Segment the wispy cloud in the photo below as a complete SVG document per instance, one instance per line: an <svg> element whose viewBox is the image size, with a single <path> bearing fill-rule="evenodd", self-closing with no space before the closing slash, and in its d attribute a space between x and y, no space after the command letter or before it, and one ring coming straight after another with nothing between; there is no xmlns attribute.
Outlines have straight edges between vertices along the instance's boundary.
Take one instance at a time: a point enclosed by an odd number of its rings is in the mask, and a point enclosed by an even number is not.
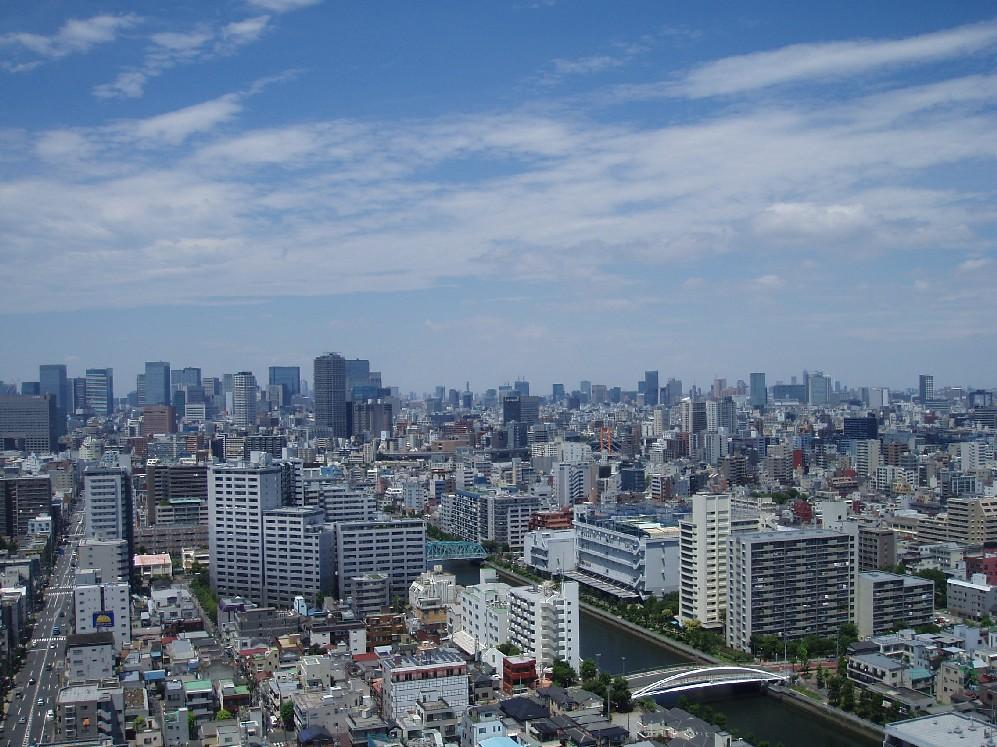
<svg viewBox="0 0 997 747"><path fill-rule="evenodd" d="M974 273L984 269L992 265L992 261L988 258L978 257L970 258L958 264L956 270L961 273Z"/></svg>
<svg viewBox="0 0 997 747"><path fill-rule="evenodd" d="M72 19L65 22L54 34L48 35L24 32L13 32L0 35L0 48L12 49L19 57L13 60L3 60L0 64L9 71L18 72L30 70L48 60L54 60L73 54L85 53L96 46L114 41L122 31L138 24L140 19L136 14L119 15L99 15L84 19Z"/></svg>
<svg viewBox="0 0 997 747"><path fill-rule="evenodd" d="M148 82L178 66L207 62L216 58L234 54L244 47L259 41L273 26L273 18L269 13L231 21L212 24L202 23L185 30L162 31L149 36L141 64L121 71L112 81L94 86L93 93L97 98L137 98L143 96ZM303 0L266 0L249 5L279 14L316 4Z"/></svg>
<svg viewBox="0 0 997 747"><path fill-rule="evenodd" d="M930 63L984 52L997 46L997 22L986 22L900 39L879 39L791 45L780 49L730 57L704 64L692 70L666 88L672 94L696 98L749 92L782 84L800 81L830 79L895 67Z"/></svg>
<svg viewBox="0 0 997 747"><path fill-rule="evenodd" d="M278 14L297 10L318 4L323 0L249 0L249 6L266 11Z"/></svg>

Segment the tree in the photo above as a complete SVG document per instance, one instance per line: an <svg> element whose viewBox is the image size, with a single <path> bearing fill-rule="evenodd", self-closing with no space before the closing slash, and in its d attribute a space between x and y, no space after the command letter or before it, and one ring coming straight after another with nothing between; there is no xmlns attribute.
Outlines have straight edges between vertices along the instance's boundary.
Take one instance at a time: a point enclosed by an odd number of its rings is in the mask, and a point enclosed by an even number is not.
<svg viewBox="0 0 997 747"><path fill-rule="evenodd" d="M496 649L506 656L517 656L521 654L522 650L514 644L508 642L497 645Z"/></svg>
<svg viewBox="0 0 997 747"><path fill-rule="evenodd" d="M823 688L826 684L826 680L824 670L822 666L818 665L815 676L816 680L816 683L819 688Z"/></svg>
<svg viewBox="0 0 997 747"><path fill-rule="evenodd" d="M934 600L936 609L947 609L947 583L948 577L941 571L937 569L925 569L917 571L915 575L922 578L928 579L933 581L935 585L935 589Z"/></svg>
<svg viewBox="0 0 997 747"><path fill-rule="evenodd" d="M850 711L855 708L855 697L854 686L850 680L845 679L842 683L841 688L841 697L840 706L843 710Z"/></svg>
<svg viewBox="0 0 997 747"><path fill-rule="evenodd" d="M581 663L579 672L580 676L583 681L593 679L597 676L598 670L595 662L588 660L583 660Z"/></svg>
<svg viewBox="0 0 997 747"><path fill-rule="evenodd" d="M612 708L619 712L625 713L632 710L631 692L627 681L623 676L618 676L612 680L609 699L611 703Z"/></svg>
<svg viewBox="0 0 997 747"><path fill-rule="evenodd" d="M647 713L656 711L658 707L656 702L647 696L636 701L634 704L640 711Z"/></svg>
<svg viewBox="0 0 997 747"><path fill-rule="evenodd" d="M554 661L551 672L551 679L554 684L561 687L569 687L573 685L577 682L578 676L573 667L567 662L560 659Z"/></svg>
<svg viewBox="0 0 997 747"><path fill-rule="evenodd" d="M218 721L226 720L234 718L233 714L224 708L220 708L216 713L214 718Z"/></svg>
<svg viewBox="0 0 997 747"><path fill-rule="evenodd" d="M802 643L797 650L797 658L800 664L801 672L805 675L809 672L810 662L809 655L809 651L806 643Z"/></svg>
<svg viewBox="0 0 997 747"><path fill-rule="evenodd" d="M190 740L196 740L198 737L198 727L195 716L192 712L188 712L188 732Z"/></svg>
<svg viewBox="0 0 997 747"><path fill-rule="evenodd" d="M836 676L832 676L828 682L827 695L828 703L833 706L837 706L839 704L841 696L841 685L842 681L840 677Z"/></svg>
<svg viewBox="0 0 997 747"><path fill-rule="evenodd" d="M285 730L290 730L294 728L294 710L293 703L289 700L282 702L280 709L280 716L284 726Z"/></svg>

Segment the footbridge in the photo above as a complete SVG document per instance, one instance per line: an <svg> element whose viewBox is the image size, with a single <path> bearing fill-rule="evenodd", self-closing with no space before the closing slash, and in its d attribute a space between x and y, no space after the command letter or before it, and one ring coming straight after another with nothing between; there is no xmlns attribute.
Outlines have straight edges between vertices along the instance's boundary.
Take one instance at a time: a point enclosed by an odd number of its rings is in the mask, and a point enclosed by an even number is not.
<svg viewBox="0 0 997 747"><path fill-rule="evenodd" d="M634 698L647 697L709 687L747 683L785 683L788 677L778 673L756 668L731 665L689 665L630 674L627 678Z"/></svg>
<svg viewBox="0 0 997 747"><path fill-rule="evenodd" d="M479 542L459 541L427 541L426 546L426 558L428 564L449 560L482 560L487 558L487 551Z"/></svg>

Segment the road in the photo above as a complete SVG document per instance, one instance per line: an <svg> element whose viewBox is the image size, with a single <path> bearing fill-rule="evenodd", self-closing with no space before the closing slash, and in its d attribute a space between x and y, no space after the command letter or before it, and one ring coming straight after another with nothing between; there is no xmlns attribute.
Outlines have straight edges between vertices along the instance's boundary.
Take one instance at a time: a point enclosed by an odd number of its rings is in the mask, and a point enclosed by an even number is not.
<svg viewBox="0 0 997 747"><path fill-rule="evenodd" d="M54 709L55 699L60 686L61 672L64 664L66 634L70 631L73 617L71 559L75 555L82 530L82 513L72 514L69 540L62 556L58 556L45 596L45 607L37 615L32 639L28 645L25 660L14 681L17 691L23 693L23 698L15 698L11 701L0 742L11 747L23 747L41 743L47 710ZM53 636L53 628L57 624L61 628L59 636ZM40 698L44 703L40 706L36 703ZM34 685L28 684L31 679L35 681Z"/></svg>

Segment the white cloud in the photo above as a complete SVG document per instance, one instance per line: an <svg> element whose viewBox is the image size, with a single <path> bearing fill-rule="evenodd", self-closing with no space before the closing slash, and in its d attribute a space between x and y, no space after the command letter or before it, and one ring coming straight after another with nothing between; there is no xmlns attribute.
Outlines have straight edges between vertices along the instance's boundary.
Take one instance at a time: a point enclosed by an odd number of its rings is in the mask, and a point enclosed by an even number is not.
<svg viewBox="0 0 997 747"><path fill-rule="evenodd" d="M248 0L248 4L252 7L279 14L300 9L318 4L322 0Z"/></svg>
<svg viewBox="0 0 997 747"><path fill-rule="evenodd" d="M957 271L961 273L975 273L992 265L992 261L988 258L978 257L970 258L957 265Z"/></svg>
<svg viewBox="0 0 997 747"><path fill-rule="evenodd" d="M191 135L211 130L218 125L231 119L242 110L239 94L228 94L216 99L131 123L126 127L139 139L157 139L172 144L180 143Z"/></svg>
<svg viewBox="0 0 997 747"><path fill-rule="evenodd" d="M224 26L221 33L222 40L230 50L256 41L262 34L270 21L270 16L263 15L230 23Z"/></svg>
<svg viewBox="0 0 997 747"><path fill-rule="evenodd" d="M970 55L993 49L997 44L997 22L987 22L895 40L865 40L791 45L776 50L735 56L704 64L692 70L670 88L673 93L697 98L747 92L796 81L829 79L864 73L879 69L926 63Z"/></svg>
<svg viewBox="0 0 997 747"><path fill-rule="evenodd" d="M112 82L95 86L92 93L99 98L136 98L143 96L145 85L150 75L146 72L134 71L127 71L118 74Z"/></svg>
<svg viewBox="0 0 997 747"><path fill-rule="evenodd" d="M918 87L869 95L823 109L748 107L678 124L603 124L578 114L540 115L515 111L422 120L297 122L259 129L238 129L236 118L248 91L145 119L36 138L38 160L0 178L0 231L5 236L4 265L20 279L7 302L25 310L79 305L185 303L252 289L261 296L422 289L464 278L545 279L549 287L594 288L603 296L642 297L665 267L678 278L703 276L703 262L726 274L730 296L747 290L750 303L765 303L764 291L800 292L785 276L765 273L764 254L789 241L798 243L801 273L811 248L843 267L879 254L956 250L961 258L992 250L993 197L981 187L924 188L924 175L944 173L948 165L997 161L997 115L966 94L946 96L937 88ZM142 268L127 280L94 269L109 263ZM69 165L59 155L76 150L91 154ZM273 271L284 265L307 269L307 283L298 274ZM76 294L53 293L70 282ZM972 87L953 80L951 92ZM826 274L810 269L816 283ZM216 281L222 266L227 283Z"/></svg>
<svg viewBox="0 0 997 747"><path fill-rule="evenodd" d="M19 62L4 61L3 66L12 71L31 69L42 61L37 58L50 59L58 59L71 54L84 53L98 45L114 41L122 31L135 25L140 21L139 17L133 14L123 15L100 15L85 19L70 19L55 33L49 36L24 32L14 32L0 35L0 47L10 47L22 53L32 54L37 59Z"/></svg>

